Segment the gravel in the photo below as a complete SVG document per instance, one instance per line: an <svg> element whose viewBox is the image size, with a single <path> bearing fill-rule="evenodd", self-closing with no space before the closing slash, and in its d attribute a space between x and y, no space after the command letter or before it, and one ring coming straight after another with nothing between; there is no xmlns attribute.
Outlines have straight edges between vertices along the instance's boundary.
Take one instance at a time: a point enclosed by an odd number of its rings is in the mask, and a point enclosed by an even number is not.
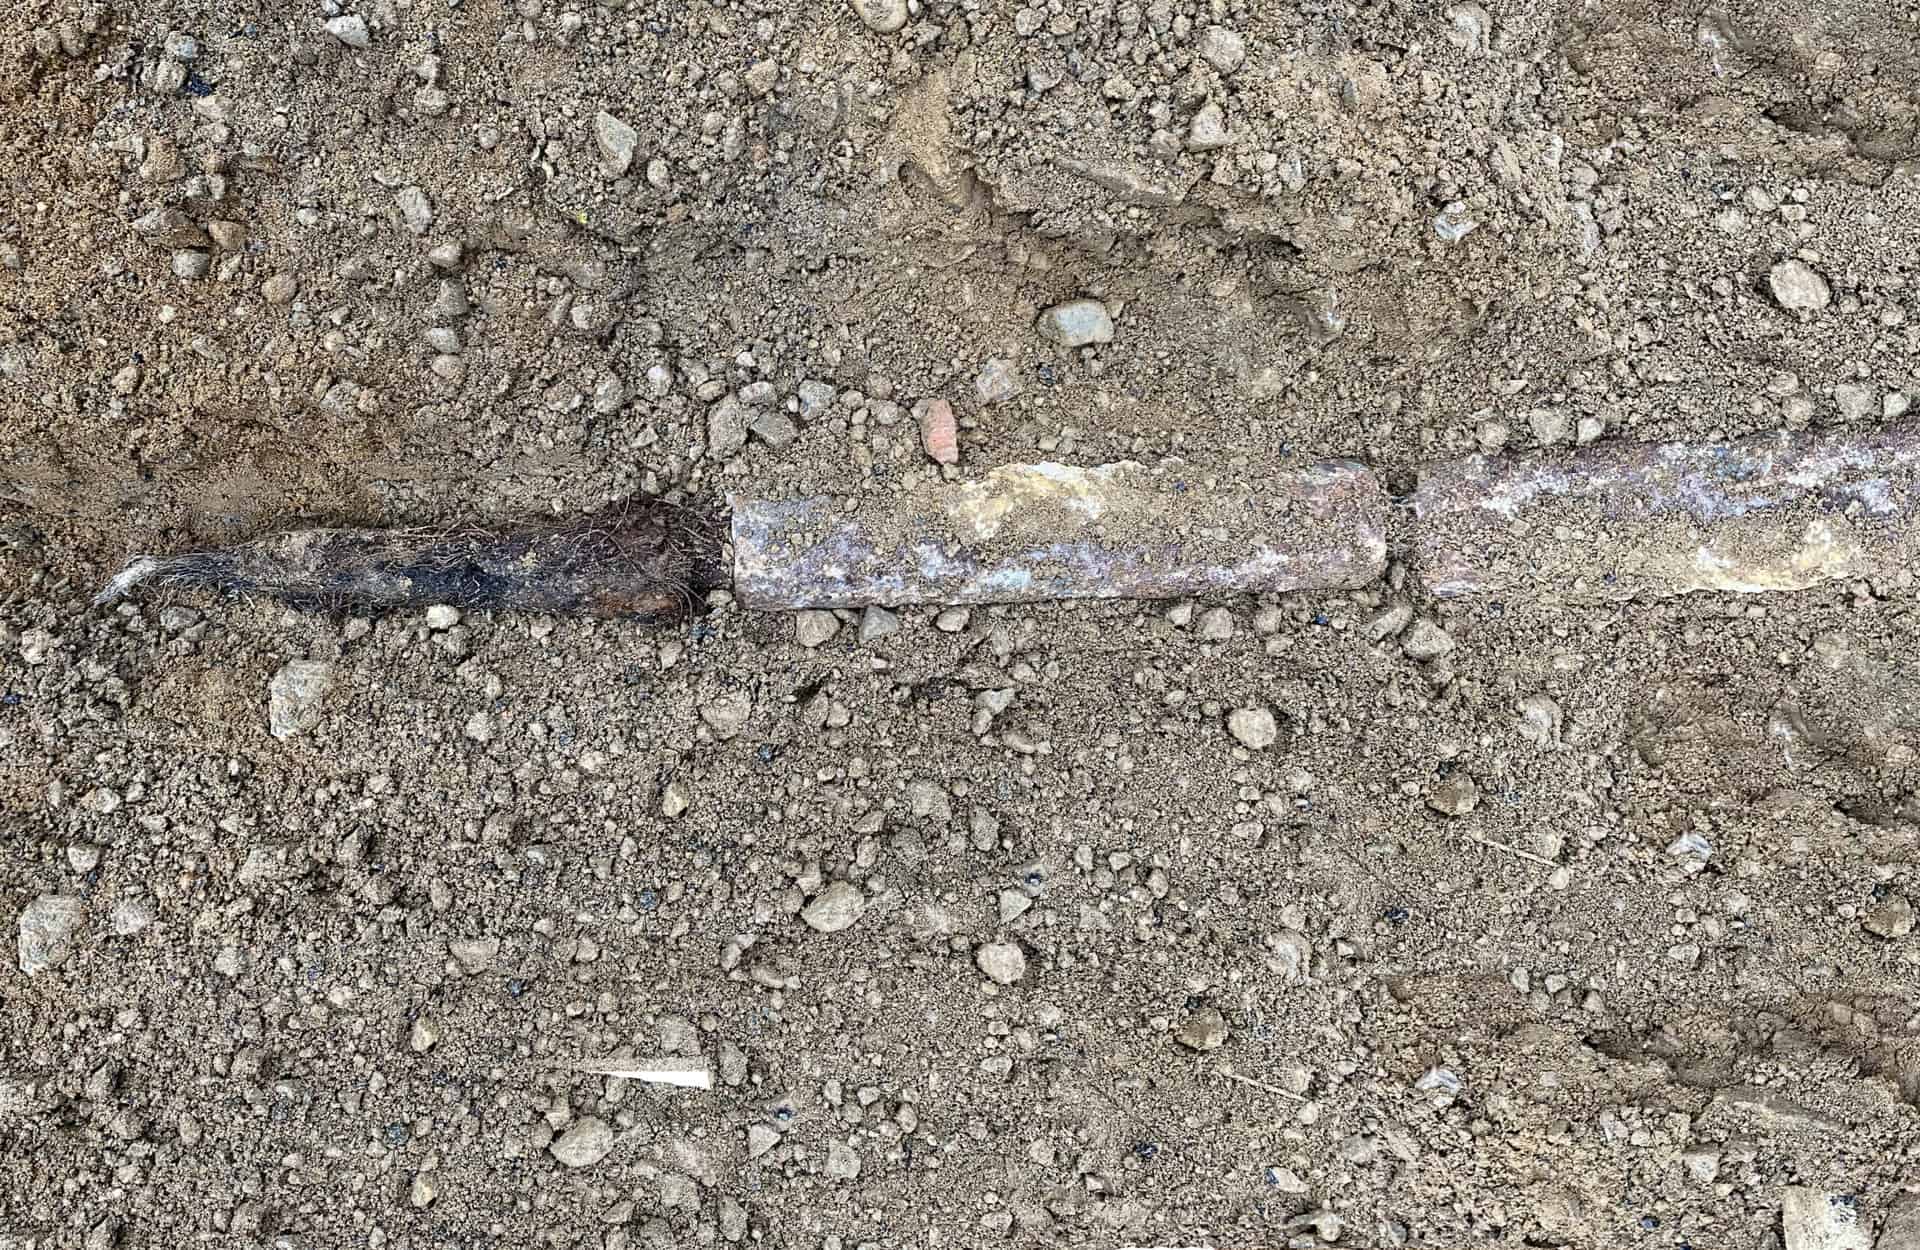
<svg viewBox="0 0 1920 1250"><path fill-rule="evenodd" d="M1252 750L1263 750L1271 746L1277 739L1277 721L1272 711L1266 707L1237 708L1228 714L1227 727L1232 737L1242 745Z"/></svg>
<svg viewBox="0 0 1920 1250"><path fill-rule="evenodd" d="M402 220L407 229L416 236L425 235L432 225L435 216L433 204L424 189L416 185L406 185L395 194L395 202L401 214Z"/></svg>
<svg viewBox="0 0 1920 1250"><path fill-rule="evenodd" d="M915 408L923 449L928 457L938 464L948 465L958 464L960 457L957 439L957 423L952 407L946 400L936 398L923 402Z"/></svg>
<svg viewBox="0 0 1920 1250"><path fill-rule="evenodd" d="M982 945L975 950L975 963L979 970L991 981L1002 986L1010 986L1023 979L1027 965L1025 955L1020 946L1011 942L995 942Z"/></svg>
<svg viewBox="0 0 1920 1250"><path fill-rule="evenodd" d="M1040 335L1049 341L1068 348L1111 343L1114 337L1114 325L1104 304L1095 299L1078 299L1050 307L1040 315L1037 326Z"/></svg>
<svg viewBox="0 0 1920 1250"><path fill-rule="evenodd" d="M848 929L857 923L867 908L867 900L860 888L852 883L842 881L829 884L807 904L800 916L809 928L822 933L837 933Z"/></svg>
<svg viewBox="0 0 1920 1250"><path fill-rule="evenodd" d="M1472 777L1463 772L1456 771L1434 787L1428 795L1427 802L1429 807L1445 816L1456 818L1471 814L1479 804L1479 790Z"/></svg>
<svg viewBox="0 0 1920 1250"><path fill-rule="evenodd" d="M31 976L57 968L68 960L75 951L78 935L86 917L82 899L68 895L43 894L30 901L22 911L18 924L18 965L22 973Z"/></svg>
<svg viewBox="0 0 1920 1250"><path fill-rule="evenodd" d="M283 665L269 681L268 728L274 738L285 739L311 731L320 723L325 699L334 686L336 669L332 663L313 660L292 660Z"/></svg>
<svg viewBox="0 0 1920 1250"><path fill-rule="evenodd" d="M869 29L879 33L888 34L897 32L905 26L909 16L908 0L850 0L852 9Z"/></svg>
<svg viewBox="0 0 1920 1250"><path fill-rule="evenodd" d="M1175 1040L1181 1045L1192 1050L1206 1052L1219 1049L1225 1042L1227 1035L1227 1027L1223 1014L1215 1008L1204 1008L1191 1013L1175 1033Z"/></svg>
<svg viewBox="0 0 1920 1250"><path fill-rule="evenodd" d="M600 1162L612 1151L615 1141L613 1128L599 1118L588 1116L575 1121L558 1137L553 1141L549 1149L558 1161L570 1168L585 1168Z"/></svg>
<svg viewBox="0 0 1920 1250"><path fill-rule="evenodd" d="M862 611L858 632L858 639L863 644L869 644L893 636L901 630L900 616L887 608L877 605L870 605Z"/></svg>
<svg viewBox="0 0 1920 1250"><path fill-rule="evenodd" d="M327 32L342 44L355 49L367 49L371 42L369 30L364 18L358 15L349 14L330 18L324 24Z"/></svg>
<svg viewBox="0 0 1920 1250"><path fill-rule="evenodd" d="M1831 304L1832 296L1830 285L1824 277L1797 257L1778 262L1769 272L1768 285L1775 298L1783 308L1794 311L1813 312L1823 310Z"/></svg>
<svg viewBox="0 0 1920 1250"><path fill-rule="evenodd" d="M1435 660L1451 652L1456 644L1448 633L1433 622L1424 619L1415 622L1407 631L1401 645L1406 655L1415 661L1424 662Z"/></svg>
<svg viewBox="0 0 1920 1250"><path fill-rule="evenodd" d="M626 175L632 164L639 138L638 133L632 125L608 112L602 111L595 115L593 126L594 139L599 152L602 167L610 176L618 178Z"/></svg>
<svg viewBox="0 0 1920 1250"><path fill-rule="evenodd" d="M794 619L795 640L802 646L811 649L825 645L838 633L840 626L839 618L831 611L809 609L796 613Z"/></svg>

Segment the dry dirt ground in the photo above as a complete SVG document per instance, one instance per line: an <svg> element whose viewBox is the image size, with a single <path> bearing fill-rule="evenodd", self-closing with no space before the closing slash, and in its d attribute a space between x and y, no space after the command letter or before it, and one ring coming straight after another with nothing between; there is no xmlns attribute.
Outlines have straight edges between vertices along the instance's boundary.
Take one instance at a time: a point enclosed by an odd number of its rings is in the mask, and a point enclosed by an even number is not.
<svg viewBox="0 0 1920 1250"><path fill-rule="evenodd" d="M303 3L12 0L0 30L0 1242L8 1246L1110 1246L1119 1244L1811 1247L1779 1214L1790 1186L1811 1187L1858 1246L1913 1248L1920 1126L1916 604L1911 584L1577 608L1429 599L1403 568L1370 590L1246 602L916 610L819 635L726 602L680 629L502 614L353 616L182 592L93 611L89 594L129 553L229 542L302 518L411 526L577 512L635 492L884 498L931 473L910 410L940 396L960 413L961 478L1009 461L1179 458L1219 480L1335 454L1367 459L1404 491L1420 461L1473 448L1879 424L1918 391L1920 19L1906 0L1352 3L1347 0L915 0L892 32L888 0L313 0ZM620 1053L704 1055L713 1091L670 1091L578 1070ZM1035 333L1038 311L1074 295L1107 302L1114 341L1069 352ZM290 660L320 661L332 684L283 739L268 732L269 682ZM1783 309L1766 275L1793 256L1826 281L1826 302ZM1402 603L1431 625L1417 649L1369 624ZM1250 750L1227 727L1242 708L1271 711L1276 740Z"/></svg>

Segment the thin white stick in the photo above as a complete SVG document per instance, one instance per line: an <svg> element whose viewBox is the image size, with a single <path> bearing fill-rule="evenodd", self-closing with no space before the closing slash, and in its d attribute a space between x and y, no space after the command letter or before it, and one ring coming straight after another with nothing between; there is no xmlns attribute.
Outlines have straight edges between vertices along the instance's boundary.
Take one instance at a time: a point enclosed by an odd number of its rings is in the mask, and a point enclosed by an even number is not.
<svg viewBox="0 0 1920 1250"><path fill-rule="evenodd" d="M1303 1103L1310 1100L1305 1096L1297 1094L1277 1086L1235 1073L1229 1068L1223 1067L1217 1070L1217 1074L1229 1080L1268 1092L1285 1099Z"/></svg>
<svg viewBox="0 0 1920 1250"><path fill-rule="evenodd" d="M1556 861L1516 847L1474 835L1469 835L1470 840L1486 848L1509 854L1541 864L1550 868L1562 867Z"/></svg>
<svg viewBox="0 0 1920 1250"><path fill-rule="evenodd" d="M704 1061L661 1057L641 1060L624 1057L582 1060L571 1065L577 1070L653 1084L705 1090L713 1089L712 1072Z"/></svg>

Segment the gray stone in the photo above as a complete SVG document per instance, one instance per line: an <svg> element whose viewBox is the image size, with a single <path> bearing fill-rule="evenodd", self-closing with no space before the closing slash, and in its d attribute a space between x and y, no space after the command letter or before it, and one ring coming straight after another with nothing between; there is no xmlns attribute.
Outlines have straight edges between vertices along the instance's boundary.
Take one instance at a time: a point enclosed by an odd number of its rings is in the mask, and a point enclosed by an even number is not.
<svg viewBox="0 0 1920 1250"><path fill-rule="evenodd" d="M897 32L905 26L909 16L908 0L851 0L852 9L869 29L878 33L888 34Z"/></svg>
<svg viewBox="0 0 1920 1250"><path fill-rule="evenodd" d="M980 971L996 984L1009 986L1023 979L1026 969L1026 958L1020 946L1011 942L996 942L983 945L975 951L975 962Z"/></svg>
<svg viewBox="0 0 1920 1250"><path fill-rule="evenodd" d="M1024 389L1011 361L1001 358L990 358L982 366L975 380L976 391L981 403L990 405L1005 402L1018 396Z"/></svg>
<svg viewBox="0 0 1920 1250"><path fill-rule="evenodd" d="M169 248L198 248L210 246L212 240L207 231L193 221L182 210L171 208L155 208L133 222L133 230L144 240L157 246Z"/></svg>
<svg viewBox="0 0 1920 1250"><path fill-rule="evenodd" d="M403 187L396 193L395 200L407 229L416 236L426 234L434 218L434 210L431 201L423 189L415 184Z"/></svg>
<svg viewBox="0 0 1920 1250"><path fill-rule="evenodd" d="M700 716L717 739L729 741L743 731L752 711L752 698L746 690L734 690L722 693L707 701L700 709Z"/></svg>
<svg viewBox="0 0 1920 1250"><path fill-rule="evenodd" d="M800 415L804 420L813 421L828 413L835 401L837 393L831 385L820 381L809 379L801 382L797 389Z"/></svg>
<svg viewBox="0 0 1920 1250"><path fill-rule="evenodd" d="M707 424L708 442L708 453L712 458L724 461L738 454L745 447L751 425L752 413L736 396L729 395L719 401L709 412Z"/></svg>
<svg viewBox="0 0 1920 1250"><path fill-rule="evenodd" d="M1781 1229L1785 1250L1872 1250L1873 1239L1861 1219L1860 1211L1851 1199L1804 1186L1787 1186L1782 1191Z"/></svg>
<svg viewBox="0 0 1920 1250"><path fill-rule="evenodd" d="M269 682L269 730L274 738L285 739L312 730L320 721L322 701L333 686L335 669L331 663L312 660L291 660L284 665Z"/></svg>
<svg viewBox="0 0 1920 1250"><path fill-rule="evenodd" d="M596 1117L585 1117L576 1121L551 1144L550 1150L554 1157L569 1168L580 1168L591 1166L606 1157L614 1146L614 1131L608 1124Z"/></svg>
<svg viewBox="0 0 1920 1250"><path fill-rule="evenodd" d="M826 1172L829 1177L841 1180L853 1180L859 1176L861 1169L861 1160L857 1151L850 1144L836 1140L829 1142L827 1150Z"/></svg>
<svg viewBox="0 0 1920 1250"><path fill-rule="evenodd" d="M1454 649L1455 644L1451 636L1433 622L1424 619L1415 622L1401 643L1404 652L1409 658L1422 662L1433 660L1445 655Z"/></svg>
<svg viewBox="0 0 1920 1250"><path fill-rule="evenodd" d="M358 14L334 17L325 22L326 31L342 44L355 49L366 49L370 44L370 35L365 19Z"/></svg>
<svg viewBox="0 0 1920 1250"><path fill-rule="evenodd" d="M796 440L799 431L793 421L783 412L777 409L767 409L756 413L749 425L750 432L775 451L784 451Z"/></svg>
<svg viewBox="0 0 1920 1250"><path fill-rule="evenodd" d="M1244 64L1247 54L1244 40L1239 34L1226 27L1214 25L1206 28L1197 40L1196 49L1204 59L1222 74L1232 74Z"/></svg>
<svg viewBox="0 0 1920 1250"><path fill-rule="evenodd" d="M1077 299L1048 308L1038 319L1037 328L1042 337L1067 348L1076 348L1088 345L1110 343L1115 335L1113 323L1103 303L1093 299Z"/></svg>
<svg viewBox="0 0 1920 1250"><path fill-rule="evenodd" d="M816 932L835 933L849 928L857 922L866 909L867 901L860 888L843 880L828 885L808 903L801 913L802 920Z"/></svg>
<svg viewBox="0 0 1920 1250"><path fill-rule="evenodd" d="M489 971L497 958L502 943L497 937L453 938L449 943L449 952L467 974L476 975Z"/></svg>
<svg viewBox="0 0 1920 1250"><path fill-rule="evenodd" d="M833 638L840 628L840 621L831 611L817 610L803 610L795 615L795 639L801 646L811 649L821 646Z"/></svg>
<svg viewBox="0 0 1920 1250"><path fill-rule="evenodd" d="M84 904L80 898L67 895L43 894L30 901L21 913L18 923L18 965L23 974L31 976L59 967L73 954L78 932L84 920Z"/></svg>
<svg viewBox="0 0 1920 1250"><path fill-rule="evenodd" d="M898 614L878 605L870 605L862 612L858 636L861 643L870 643L897 634L901 626Z"/></svg>
<svg viewBox="0 0 1920 1250"><path fill-rule="evenodd" d="M1428 806L1447 817L1459 817L1471 813L1478 805L1479 791L1471 776L1463 771L1456 771L1433 789L1427 799Z"/></svg>
<svg viewBox="0 0 1920 1250"><path fill-rule="evenodd" d="M749 1127L747 1134L747 1154L750 1159L760 1158L776 1147L780 1141L780 1134L770 1126L763 1124L755 1124Z"/></svg>
<svg viewBox="0 0 1920 1250"><path fill-rule="evenodd" d="M195 280L205 277L210 267L210 258L207 252L196 250L182 250L174 253L171 259L171 269L175 276L185 280Z"/></svg>
<svg viewBox="0 0 1920 1250"><path fill-rule="evenodd" d="M1394 604L1366 623L1365 631L1369 639L1375 642L1381 642L1402 632L1412 620L1414 615L1412 607L1406 604Z"/></svg>
<svg viewBox="0 0 1920 1250"><path fill-rule="evenodd" d="M434 300L427 310L427 317L430 322L444 324L462 319L469 315L471 309L463 282L452 279L444 279L439 282Z"/></svg>
<svg viewBox="0 0 1920 1250"><path fill-rule="evenodd" d="M1884 938L1893 939L1907 936L1914 931L1916 921L1915 908L1907 898L1898 894L1894 894L1868 909L1862 925L1868 931Z"/></svg>
<svg viewBox="0 0 1920 1250"><path fill-rule="evenodd" d="M1222 1046L1227 1036L1227 1027L1222 1013L1216 1009L1204 1008L1189 1015L1175 1034L1176 1041L1186 1048L1203 1052L1215 1050Z"/></svg>
<svg viewBox="0 0 1920 1250"><path fill-rule="evenodd" d="M1244 746L1253 750L1263 750L1272 745L1277 738L1277 723L1272 711L1264 707L1236 709L1228 714L1227 727L1231 735Z"/></svg>
<svg viewBox="0 0 1920 1250"><path fill-rule="evenodd" d="M1769 288L1780 305L1788 310L1812 312L1824 309L1831 303L1832 293L1828 281L1804 262L1796 258L1791 258L1774 265L1768 276Z"/></svg>
<svg viewBox="0 0 1920 1250"><path fill-rule="evenodd" d="M1226 147L1232 142L1226 123L1224 112L1218 104L1210 102L1202 107L1192 119L1187 140L1187 149L1197 152L1211 151Z"/></svg>
<svg viewBox="0 0 1920 1250"><path fill-rule="evenodd" d="M594 117L593 130L603 169L613 177L621 177L627 173L633 161L639 135L632 125L602 110Z"/></svg>
<svg viewBox="0 0 1920 1250"><path fill-rule="evenodd" d="M779 63L771 59L763 59L750 66L742 77L751 93L757 97L764 97L772 92L778 82L780 69Z"/></svg>

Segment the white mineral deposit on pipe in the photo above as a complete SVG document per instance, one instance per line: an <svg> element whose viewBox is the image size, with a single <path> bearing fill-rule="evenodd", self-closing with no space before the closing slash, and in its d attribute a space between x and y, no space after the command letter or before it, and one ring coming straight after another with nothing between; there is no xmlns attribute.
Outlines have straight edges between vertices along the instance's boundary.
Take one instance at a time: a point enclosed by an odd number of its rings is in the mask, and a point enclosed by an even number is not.
<svg viewBox="0 0 1920 1250"><path fill-rule="evenodd" d="M918 603L967 604L1081 598L1144 598L1364 586L1385 571L1388 500L1375 474L1355 462L1324 463L1235 486L1210 485L1190 466L1172 462L1148 468L1132 461L1086 468L1047 462L999 467L968 483L926 485L893 502L865 501L851 513L829 498L788 501L734 500L731 527L735 595L753 609L844 608Z"/></svg>
<svg viewBox="0 0 1920 1250"><path fill-rule="evenodd" d="M1830 580L1906 576L1920 550L1920 428L1910 424L1876 431L1766 434L1725 444L1620 444L1508 457L1472 456L1425 469L1413 498L1415 566L1431 590L1442 597L1481 593L1605 600L1706 591L1751 593L1804 589Z"/></svg>

